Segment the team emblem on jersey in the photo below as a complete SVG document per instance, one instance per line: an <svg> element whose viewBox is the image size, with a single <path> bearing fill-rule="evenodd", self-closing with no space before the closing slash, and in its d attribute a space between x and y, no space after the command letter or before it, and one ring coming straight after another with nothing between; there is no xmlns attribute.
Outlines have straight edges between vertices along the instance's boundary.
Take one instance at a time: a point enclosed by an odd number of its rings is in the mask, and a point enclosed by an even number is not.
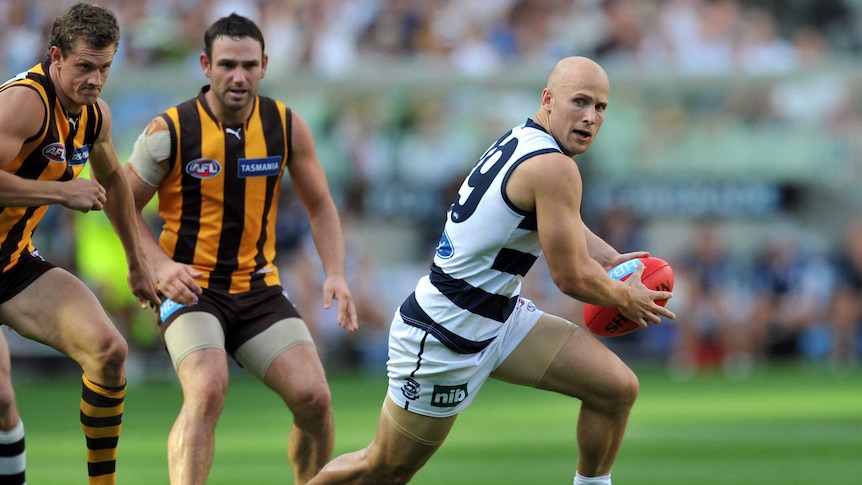
<svg viewBox="0 0 862 485"><path fill-rule="evenodd" d="M66 158L66 154L65 145L60 142L55 142L44 147L42 151L42 155L52 162L61 163L65 162Z"/></svg>
<svg viewBox="0 0 862 485"><path fill-rule="evenodd" d="M90 145L84 145L84 146L77 148L73 151L72 155L68 163L72 166L82 165L86 163L89 159L89 155Z"/></svg>
<svg viewBox="0 0 862 485"><path fill-rule="evenodd" d="M407 399L412 400L416 400L419 396L421 387L419 383L414 379L409 377L405 379L403 384L401 388L403 394Z"/></svg>
<svg viewBox="0 0 862 485"><path fill-rule="evenodd" d="M436 248L436 254L442 259L448 259L452 257L454 253L454 249L448 234L444 231L438 244Z"/></svg>
<svg viewBox="0 0 862 485"><path fill-rule="evenodd" d="M204 158L198 158L188 163L185 168L186 173L198 179L205 179L214 177L221 173L222 169L221 164L216 160Z"/></svg>

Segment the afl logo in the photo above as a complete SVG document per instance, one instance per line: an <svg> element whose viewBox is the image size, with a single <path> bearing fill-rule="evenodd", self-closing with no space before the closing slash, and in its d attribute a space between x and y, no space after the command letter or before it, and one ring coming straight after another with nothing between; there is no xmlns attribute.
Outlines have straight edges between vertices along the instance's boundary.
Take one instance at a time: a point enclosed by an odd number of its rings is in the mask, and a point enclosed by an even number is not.
<svg viewBox="0 0 862 485"><path fill-rule="evenodd" d="M66 155L65 144L58 142L46 146L43 148L42 153L47 159L53 162L60 163L64 163L66 159Z"/></svg>
<svg viewBox="0 0 862 485"><path fill-rule="evenodd" d="M213 159L199 158L188 163L185 168L186 173L196 178L205 179L214 177L221 172L221 166L219 162Z"/></svg>

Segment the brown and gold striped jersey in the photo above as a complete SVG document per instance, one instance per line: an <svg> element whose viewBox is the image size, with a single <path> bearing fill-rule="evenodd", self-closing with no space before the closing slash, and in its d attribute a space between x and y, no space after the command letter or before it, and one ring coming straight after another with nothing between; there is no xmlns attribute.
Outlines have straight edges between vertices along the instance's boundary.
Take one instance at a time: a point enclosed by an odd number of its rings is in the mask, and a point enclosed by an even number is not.
<svg viewBox="0 0 862 485"><path fill-rule="evenodd" d="M289 158L291 113L282 102L262 96L256 96L253 113L244 124L233 126L219 122L208 107L204 96L208 85L194 98L171 108L161 115L167 121L171 138L170 169L158 188L159 212L165 223L158 243L173 260L190 265L204 274L197 281L202 287L238 293L254 288L281 284L275 263L276 217L282 176Z"/></svg>
<svg viewBox="0 0 862 485"><path fill-rule="evenodd" d="M63 181L72 180L80 174L89 158L90 149L98 138L102 125L102 114L98 104L85 107L80 114L73 117L66 114L59 100L49 74L49 60L41 63L0 85L0 90L29 88L39 93L44 103L46 118L38 133L27 139L18 154L3 170L27 179L51 181ZM0 207L0 267L4 272L13 267L24 251L33 251L32 235L49 206L45 205L32 207Z"/></svg>

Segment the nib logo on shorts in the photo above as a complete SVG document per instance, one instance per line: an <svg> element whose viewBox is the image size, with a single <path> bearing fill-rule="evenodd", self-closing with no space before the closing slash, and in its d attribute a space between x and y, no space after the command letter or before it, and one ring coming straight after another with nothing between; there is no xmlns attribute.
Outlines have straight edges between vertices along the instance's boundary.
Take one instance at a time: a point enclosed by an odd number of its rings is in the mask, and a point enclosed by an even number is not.
<svg viewBox="0 0 862 485"><path fill-rule="evenodd" d="M455 386L445 386L435 385L432 394L431 401L431 405L437 407L452 407L456 406L465 400L468 396L467 383Z"/></svg>

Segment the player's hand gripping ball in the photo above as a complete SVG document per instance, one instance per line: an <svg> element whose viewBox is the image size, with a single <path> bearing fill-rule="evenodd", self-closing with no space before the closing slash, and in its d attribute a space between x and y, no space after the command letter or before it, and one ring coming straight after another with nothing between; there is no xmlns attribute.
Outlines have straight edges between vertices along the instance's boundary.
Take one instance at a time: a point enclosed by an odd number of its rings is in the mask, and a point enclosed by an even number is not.
<svg viewBox="0 0 862 485"><path fill-rule="evenodd" d="M608 271L609 276L615 279L624 281L636 270L638 265L641 264L645 265L641 280L646 287L659 291L673 291L674 277L672 269L667 262L659 258L649 257L630 260L620 264ZM617 337L628 334L641 328L638 324L625 317L618 308L585 304L584 311L584 321L589 330L597 335L605 337ZM656 300L657 305L665 306L667 300Z"/></svg>

